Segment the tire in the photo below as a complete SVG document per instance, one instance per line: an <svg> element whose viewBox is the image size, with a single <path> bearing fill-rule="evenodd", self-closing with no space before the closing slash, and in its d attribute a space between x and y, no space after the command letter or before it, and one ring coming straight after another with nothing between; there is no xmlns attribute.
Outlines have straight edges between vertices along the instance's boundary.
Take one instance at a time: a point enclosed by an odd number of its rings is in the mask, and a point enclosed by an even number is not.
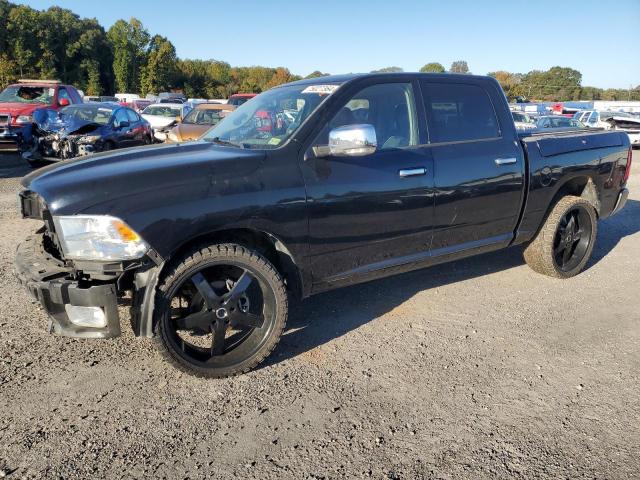
<svg viewBox="0 0 640 480"><path fill-rule="evenodd" d="M549 276L562 279L573 277L582 271L589 259L593 250L597 233L597 218L595 210L589 202L579 197L573 196L567 196L560 199L553 208L535 238L524 250L524 258L529 267L539 273Z"/></svg>
<svg viewBox="0 0 640 480"><path fill-rule="evenodd" d="M112 141L106 141L103 146L102 148L102 152L107 152L113 150L115 146Z"/></svg>
<svg viewBox="0 0 640 480"><path fill-rule="evenodd" d="M277 344L285 327L288 314L288 299L283 279L271 263L258 252L237 244L215 244L194 249L175 261L161 280L156 295L154 323L157 327L156 339L160 350L173 365L188 373L207 378L221 378L244 373L256 367L270 354Z"/></svg>

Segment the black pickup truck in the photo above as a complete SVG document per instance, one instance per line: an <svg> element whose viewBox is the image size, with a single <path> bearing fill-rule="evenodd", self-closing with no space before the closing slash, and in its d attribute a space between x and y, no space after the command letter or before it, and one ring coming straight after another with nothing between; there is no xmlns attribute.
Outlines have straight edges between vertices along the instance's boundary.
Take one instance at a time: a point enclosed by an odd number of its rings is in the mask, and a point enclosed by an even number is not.
<svg viewBox="0 0 640 480"><path fill-rule="evenodd" d="M220 377L244 372L258 365L275 347L286 325L289 301L331 289L520 244L525 246L524 259L535 271L558 278L569 278L582 271L593 249L598 219L614 214L625 205L631 161L629 138L623 132L590 130L518 135L500 85L491 78L467 75L403 73L335 76L305 80L274 88L245 103L197 142L152 146L98 154L47 167L23 178L20 196L23 217L41 219L44 226L17 247L16 275L49 314L51 332L65 336L103 338L120 335L118 299L130 296L132 326L137 336L155 337L161 350L179 367L201 376Z"/></svg>

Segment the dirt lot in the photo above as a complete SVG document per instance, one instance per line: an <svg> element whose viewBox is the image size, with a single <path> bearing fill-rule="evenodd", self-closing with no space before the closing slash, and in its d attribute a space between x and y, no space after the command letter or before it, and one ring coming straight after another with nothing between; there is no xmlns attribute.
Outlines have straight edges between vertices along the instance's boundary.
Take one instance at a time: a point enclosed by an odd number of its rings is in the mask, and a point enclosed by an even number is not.
<svg viewBox="0 0 640 480"><path fill-rule="evenodd" d="M631 199L622 213L600 223L596 250L587 270L573 280L561 281L537 275L522 263L521 250L517 248L314 297L295 309L282 342L265 366L244 376L221 381L196 379L167 366L148 340L138 340L125 328L125 336L110 341L74 340L46 335L46 317L12 278L14 246L38 225L18 218L16 197L20 177L28 171L15 156L0 155L0 428L0 476L11 478L135 478L139 477L300 479L339 478L639 478L640 474L640 154L636 151Z"/></svg>

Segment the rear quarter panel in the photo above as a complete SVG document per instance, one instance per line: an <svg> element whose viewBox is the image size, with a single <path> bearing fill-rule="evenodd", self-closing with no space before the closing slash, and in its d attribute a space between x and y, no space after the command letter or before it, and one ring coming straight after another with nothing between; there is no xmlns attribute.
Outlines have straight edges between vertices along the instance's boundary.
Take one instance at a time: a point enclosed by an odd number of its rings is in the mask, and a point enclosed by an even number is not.
<svg viewBox="0 0 640 480"><path fill-rule="evenodd" d="M607 217L613 210L620 190L629 148L629 138L619 132L589 132L581 133L575 132L553 135L532 135L522 139L523 147L528 158L529 172L529 190L521 222L516 235L515 243L520 243L530 240L536 234L547 214L562 194L563 188L573 182L592 181L597 193L596 207L599 218Z"/></svg>

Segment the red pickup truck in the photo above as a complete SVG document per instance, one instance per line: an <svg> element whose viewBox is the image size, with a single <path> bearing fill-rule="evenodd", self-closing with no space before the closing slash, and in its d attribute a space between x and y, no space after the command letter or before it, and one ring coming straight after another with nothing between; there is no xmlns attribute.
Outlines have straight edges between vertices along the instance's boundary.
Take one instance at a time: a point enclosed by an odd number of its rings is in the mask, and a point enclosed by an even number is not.
<svg viewBox="0 0 640 480"><path fill-rule="evenodd" d="M82 103L82 98L76 89L70 85L64 85L58 80L21 80L14 84L10 85L0 93L0 151L13 150L19 149L22 143L30 141L33 112L39 109L58 109L68 105Z"/></svg>

